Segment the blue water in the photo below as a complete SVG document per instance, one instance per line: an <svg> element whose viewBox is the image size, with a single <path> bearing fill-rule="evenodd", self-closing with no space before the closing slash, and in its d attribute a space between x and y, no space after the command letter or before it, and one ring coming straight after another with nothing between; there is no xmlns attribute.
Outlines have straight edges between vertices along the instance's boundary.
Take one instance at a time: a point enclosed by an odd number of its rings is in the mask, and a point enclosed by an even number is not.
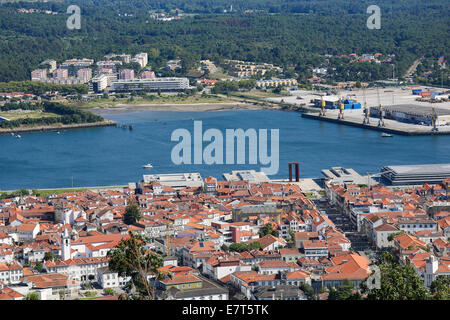
<svg viewBox="0 0 450 320"><path fill-rule="evenodd" d="M212 112L162 112L150 111L104 112L102 116L120 123L133 124L134 130L130 131L114 127L79 129L62 131L59 135L53 132L24 133L20 139L7 135L0 135L0 189L7 190L22 188L52 188L72 186L72 176L74 187L87 186L120 185L141 180L144 173L200 172L204 178L210 174L222 179L222 173L245 168L259 170L262 165L174 165L171 160L171 150L177 143L169 141L172 131L178 128L185 128L193 132L193 119L203 121L203 129L216 128L225 133L226 128L280 129L280 168L278 173L270 178L286 178L288 174L288 161L300 161L300 177L320 177L322 169L337 166L351 167L361 173L376 173L383 165L406 164L450 163L450 136L420 136L416 137L398 136L391 138L381 138L379 132L301 118L301 113L277 111L232 110ZM152 163L154 168L146 171L141 165Z"/></svg>

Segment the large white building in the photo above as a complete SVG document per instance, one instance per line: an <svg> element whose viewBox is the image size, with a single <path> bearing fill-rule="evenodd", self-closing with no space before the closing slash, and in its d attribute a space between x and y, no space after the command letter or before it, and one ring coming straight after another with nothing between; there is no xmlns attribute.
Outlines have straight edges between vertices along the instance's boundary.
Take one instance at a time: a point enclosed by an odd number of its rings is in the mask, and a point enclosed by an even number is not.
<svg viewBox="0 0 450 320"><path fill-rule="evenodd" d="M100 92L105 90L108 87L109 83L109 77L105 74L100 74L92 79L91 84L92 82L92 90L96 92Z"/></svg>
<svg viewBox="0 0 450 320"><path fill-rule="evenodd" d="M173 188L199 187L203 187L203 180L200 173L176 173L172 174L164 174L144 175L142 180L146 183L157 182L164 186L169 186Z"/></svg>
<svg viewBox="0 0 450 320"><path fill-rule="evenodd" d="M3 283L7 285L12 284L20 283L21 280L20 280L23 276L23 268L20 264L15 261L11 263L0 263L0 283Z"/></svg>
<svg viewBox="0 0 450 320"><path fill-rule="evenodd" d="M31 72L31 80L34 81L42 81L47 79L47 69L36 69Z"/></svg>
<svg viewBox="0 0 450 320"><path fill-rule="evenodd" d="M189 88L189 80L186 78L156 78L152 79L144 79L122 80L118 80L111 83L111 91L137 91L141 90L154 91L160 90L163 91L170 91L183 90Z"/></svg>
<svg viewBox="0 0 450 320"><path fill-rule="evenodd" d="M148 54L146 53L139 53L138 55L137 53L133 59L131 59L131 62L135 62L140 64L139 65L143 68L148 64Z"/></svg>

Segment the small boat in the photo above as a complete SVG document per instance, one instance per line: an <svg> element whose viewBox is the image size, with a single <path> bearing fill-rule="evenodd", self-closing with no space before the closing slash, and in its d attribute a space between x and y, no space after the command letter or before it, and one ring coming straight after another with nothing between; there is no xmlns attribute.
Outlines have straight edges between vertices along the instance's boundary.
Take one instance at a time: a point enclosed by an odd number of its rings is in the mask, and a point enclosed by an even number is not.
<svg viewBox="0 0 450 320"><path fill-rule="evenodd" d="M59 130L58 132L57 130L57 134L60 134Z"/></svg>
<svg viewBox="0 0 450 320"><path fill-rule="evenodd" d="M144 167L142 168L148 169L153 168L153 165L151 164L147 164L142 166Z"/></svg>
<svg viewBox="0 0 450 320"><path fill-rule="evenodd" d="M12 133L11 132L11 136L14 136L16 134Z"/></svg>
<svg viewBox="0 0 450 320"><path fill-rule="evenodd" d="M381 135L381 137L393 137L393 135L392 134L384 133L384 131Z"/></svg>
<svg viewBox="0 0 450 320"><path fill-rule="evenodd" d="M17 134L17 138L19 138L20 140L21 136L22 135Z"/></svg>

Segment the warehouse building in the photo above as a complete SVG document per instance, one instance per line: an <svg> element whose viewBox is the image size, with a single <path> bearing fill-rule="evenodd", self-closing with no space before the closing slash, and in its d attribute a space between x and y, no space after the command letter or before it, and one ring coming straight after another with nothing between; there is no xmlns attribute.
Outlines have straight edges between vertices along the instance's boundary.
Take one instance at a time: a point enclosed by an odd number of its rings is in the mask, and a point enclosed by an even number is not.
<svg viewBox="0 0 450 320"><path fill-rule="evenodd" d="M386 166L381 169L381 176L383 181L392 185L421 185L426 183L429 184L439 184L446 178L450 178L450 164L430 164L426 165L408 165Z"/></svg>
<svg viewBox="0 0 450 320"><path fill-rule="evenodd" d="M122 80L118 80L111 83L111 91L137 91L142 90L151 91L155 91L159 90L164 91L174 91L187 89L190 87L188 78L154 78L152 79L144 79Z"/></svg>
<svg viewBox="0 0 450 320"><path fill-rule="evenodd" d="M226 181L247 181L250 183L257 183L270 182L270 180L264 172L257 172L254 170L235 170L237 171L232 171L232 173L224 173L223 176L224 177Z"/></svg>
<svg viewBox="0 0 450 320"><path fill-rule="evenodd" d="M415 105L395 105L393 106L382 107L382 109L385 113L385 119L391 119L403 122L426 125L432 125L432 116L433 112L431 108ZM436 113L437 117L436 126L450 125L450 110L435 108L434 109ZM370 117L379 117L380 111L379 107L370 107Z"/></svg>
<svg viewBox="0 0 450 320"><path fill-rule="evenodd" d="M173 188L178 189L189 187L203 187L203 180L200 173L175 173L171 174L161 174L143 175L143 182L146 183L158 182L164 186L169 186Z"/></svg>

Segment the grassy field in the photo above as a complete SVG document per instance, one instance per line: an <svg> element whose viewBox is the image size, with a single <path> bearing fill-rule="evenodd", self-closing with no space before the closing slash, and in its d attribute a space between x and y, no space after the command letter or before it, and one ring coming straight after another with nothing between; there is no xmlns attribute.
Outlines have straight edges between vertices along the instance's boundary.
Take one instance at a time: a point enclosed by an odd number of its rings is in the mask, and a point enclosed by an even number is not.
<svg viewBox="0 0 450 320"><path fill-rule="evenodd" d="M34 195L46 197L53 194L60 194L67 193L82 192L88 190L88 188L75 188L73 189L62 189L42 190L32 190L32 192Z"/></svg>
<svg viewBox="0 0 450 320"><path fill-rule="evenodd" d="M144 97L122 98L113 98L103 99L103 98L87 101L89 102L81 102L77 101L73 102L66 102L66 104L82 108L112 108L119 104L153 104L157 105L168 104L188 104L211 103L222 103L233 102L233 100L218 96L203 96L199 95L189 96L167 95L157 96L155 95L153 99L143 98Z"/></svg>
<svg viewBox="0 0 450 320"><path fill-rule="evenodd" d="M57 114L44 112L35 110L22 110L19 112L15 110L11 110L13 111L9 111L5 112L3 110L0 114L1 116L6 118L10 120L14 120L28 118L38 118L51 117L58 116Z"/></svg>
<svg viewBox="0 0 450 320"><path fill-rule="evenodd" d="M274 93L270 91L268 92L261 90L251 90L253 91L235 93L239 96L244 96L248 98L261 99L270 98L281 97L285 96L290 93L287 91L281 91L281 93L280 94Z"/></svg>
<svg viewBox="0 0 450 320"><path fill-rule="evenodd" d="M31 192L32 195L47 197L54 194L59 195L59 194L68 193L81 192L94 189L115 189L125 187L123 186L106 186L102 187L94 187L76 188L72 188L50 189L32 189ZM6 192L0 192L0 199L3 199L26 195L30 192L26 189L21 190L12 191Z"/></svg>

